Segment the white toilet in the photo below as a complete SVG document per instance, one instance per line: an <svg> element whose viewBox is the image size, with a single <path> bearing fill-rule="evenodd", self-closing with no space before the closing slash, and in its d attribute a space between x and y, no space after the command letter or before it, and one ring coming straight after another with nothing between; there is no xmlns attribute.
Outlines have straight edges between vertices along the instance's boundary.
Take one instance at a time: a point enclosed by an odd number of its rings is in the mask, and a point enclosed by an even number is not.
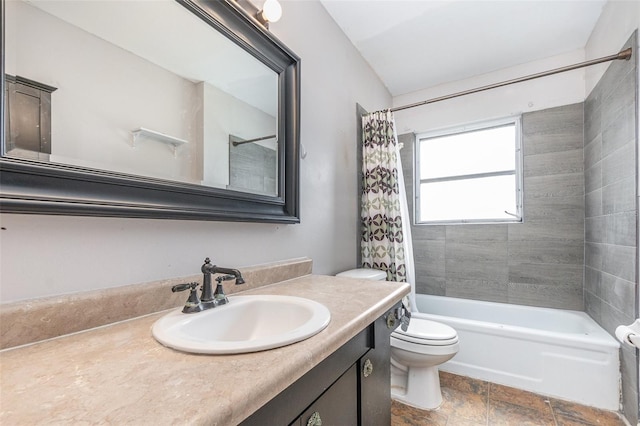
<svg viewBox="0 0 640 426"><path fill-rule="evenodd" d="M455 330L450 326L421 318L414 314L411 319L408 329L404 332L399 326L391 335L391 388L392 398L412 406L423 409L433 409L438 407L442 402L438 370L438 366L452 358L459 350L458 336ZM386 279L386 273L382 271L364 268L351 270L337 274L337 276L382 281ZM416 312L415 307L411 307L411 312Z"/></svg>

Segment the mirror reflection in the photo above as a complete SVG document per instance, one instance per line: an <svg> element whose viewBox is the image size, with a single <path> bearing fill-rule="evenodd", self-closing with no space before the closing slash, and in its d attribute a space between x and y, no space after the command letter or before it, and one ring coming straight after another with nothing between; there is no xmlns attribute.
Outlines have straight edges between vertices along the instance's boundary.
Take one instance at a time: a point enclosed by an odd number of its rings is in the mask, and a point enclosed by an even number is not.
<svg viewBox="0 0 640 426"><path fill-rule="evenodd" d="M5 35L6 111L5 116L6 156L44 162L49 162L269 195L278 195L278 74L173 0L126 2L104 0L14 0L6 3Z"/></svg>

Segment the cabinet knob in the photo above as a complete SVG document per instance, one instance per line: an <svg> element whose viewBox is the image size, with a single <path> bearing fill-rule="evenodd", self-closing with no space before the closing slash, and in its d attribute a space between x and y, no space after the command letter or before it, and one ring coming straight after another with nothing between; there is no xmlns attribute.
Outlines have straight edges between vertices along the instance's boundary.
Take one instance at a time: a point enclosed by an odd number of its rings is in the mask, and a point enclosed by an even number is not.
<svg viewBox="0 0 640 426"><path fill-rule="evenodd" d="M365 378L370 376L372 374L373 370L373 365L370 359L366 359L363 366L363 374Z"/></svg>
<svg viewBox="0 0 640 426"><path fill-rule="evenodd" d="M322 426L322 421L319 412L316 411L311 415L307 422L307 426Z"/></svg>

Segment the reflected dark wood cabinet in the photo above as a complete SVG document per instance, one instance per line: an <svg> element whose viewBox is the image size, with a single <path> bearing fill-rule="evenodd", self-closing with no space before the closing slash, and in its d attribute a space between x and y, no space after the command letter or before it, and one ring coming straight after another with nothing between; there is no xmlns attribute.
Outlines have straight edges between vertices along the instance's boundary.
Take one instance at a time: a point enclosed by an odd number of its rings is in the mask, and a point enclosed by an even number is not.
<svg viewBox="0 0 640 426"><path fill-rule="evenodd" d="M276 425L311 426L317 425L334 426L360 425L367 426L388 426L391 422L390 367L390 335L393 330L387 327L386 317L395 309L401 307L399 303L379 318L322 362L241 423L241 426Z"/></svg>
<svg viewBox="0 0 640 426"><path fill-rule="evenodd" d="M51 94L56 88L18 76L5 75L5 137L7 153L16 150L37 153L51 154Z"/></svg>

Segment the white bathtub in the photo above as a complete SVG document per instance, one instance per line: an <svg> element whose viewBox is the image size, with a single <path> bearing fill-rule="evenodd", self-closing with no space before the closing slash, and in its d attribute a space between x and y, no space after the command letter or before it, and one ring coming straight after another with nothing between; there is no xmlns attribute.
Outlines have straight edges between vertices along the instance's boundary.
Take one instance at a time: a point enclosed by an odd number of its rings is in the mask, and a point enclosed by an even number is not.
<svg viewBox="0 0 640 426"><path fill-rule="evenodd" d="M584 312L523 306L417 294L416 303L419 312L412 315L451 325L458 332L460 343L460 351L454 358L441 366L441 370L505 385L600 408L617 411L619 407L619 343Z"/></svg>

